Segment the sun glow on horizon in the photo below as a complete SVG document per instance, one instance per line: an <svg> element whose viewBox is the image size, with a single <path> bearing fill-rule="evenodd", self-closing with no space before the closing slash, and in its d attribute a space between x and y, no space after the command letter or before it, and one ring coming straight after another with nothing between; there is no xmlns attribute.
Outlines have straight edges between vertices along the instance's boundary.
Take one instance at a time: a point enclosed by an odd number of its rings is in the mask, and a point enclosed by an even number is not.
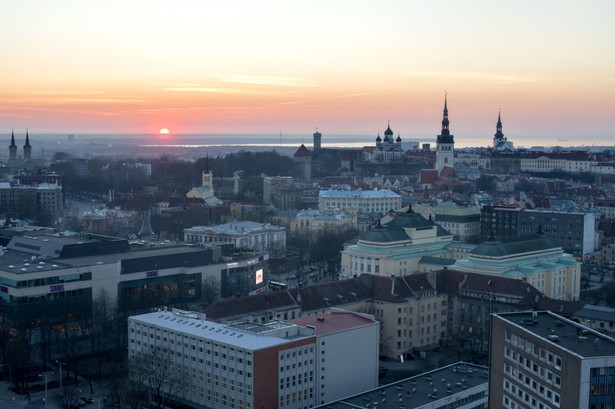
<svg viewBox="0 0 615 409"><path fill-rule="evenodd" d="M165 128L161 128L159 132L162 135L169 135L170 133L169 129Z"/></svg>

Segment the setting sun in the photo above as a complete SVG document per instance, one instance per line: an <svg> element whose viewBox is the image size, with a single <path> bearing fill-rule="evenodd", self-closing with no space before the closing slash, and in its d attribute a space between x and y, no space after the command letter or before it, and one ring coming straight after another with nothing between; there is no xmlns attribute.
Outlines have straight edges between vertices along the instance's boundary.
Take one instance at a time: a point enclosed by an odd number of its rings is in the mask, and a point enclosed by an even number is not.
<svg viewBox="0 0 615 409"><path fill-rule="evenodd" d="M168 135L170 133L169 129L165 128L161 128L163 129L160 129L159 133L162 135Z"/></svg>

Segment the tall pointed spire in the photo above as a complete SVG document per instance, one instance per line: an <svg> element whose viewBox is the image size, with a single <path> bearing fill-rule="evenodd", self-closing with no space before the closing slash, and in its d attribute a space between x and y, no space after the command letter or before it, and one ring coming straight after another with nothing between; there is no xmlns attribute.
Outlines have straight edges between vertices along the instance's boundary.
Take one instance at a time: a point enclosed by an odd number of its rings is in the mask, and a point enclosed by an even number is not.
<svg viewBox="0 0 615 409"><path fill-rule="evenodd" d="M504 135L502 131L501 113L501 109L498 113L498 120L496 126L496 132L494 135L495 138L500 139L504 138Z"/></svg>
<svg viewBox="0 0 615 409"><path fill-rule="evenodd" d="M26 133L26 141L24 147L23 146L24 159L27 160L31 159L31 152L32 148L30 144L29 137L29 133L27 128Z"/></svg>
<svg viewBox="0 0 615 409"><path fill-rule="evenodd" d="M15 142L14 134L14 130L12 130L11 143L9 147L9 159L13 160L17 159L17 146Z"/></svg>
<svg viewBox="0 0 615 409"><path fill-rule="evenodd" d="M448 113L447 100L447 93L445 93L445 99L443 112L442 127L441 134L437 138L437 142L444 143L454 143L453 135L450 134L449 125Z"/></svg>

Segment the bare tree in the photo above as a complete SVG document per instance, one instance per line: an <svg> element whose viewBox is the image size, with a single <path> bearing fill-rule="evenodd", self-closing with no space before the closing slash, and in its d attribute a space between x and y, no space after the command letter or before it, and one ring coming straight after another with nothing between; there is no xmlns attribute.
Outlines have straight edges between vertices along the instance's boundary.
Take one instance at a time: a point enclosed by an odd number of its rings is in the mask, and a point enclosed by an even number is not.
<svg viewBox="0 0 615 409"><path fill-rule="evenodd" d="M202 301L205 306L209 305L215 302L220 298L221 294L221 285L220 280L213 276L208 276L203 279L202 286Z"/></svg>
<svg viewBox="0 0 615 409"><path fill-rule="evenodd" d="M144 352L130 359L129 365L130 371L130 380L146 387L148 394L155 405L160 408L164 408L168 402L182 397L187 385L187 378L182 370L177 369L173 361L172 356L165 352L152 350Z"/></svg>

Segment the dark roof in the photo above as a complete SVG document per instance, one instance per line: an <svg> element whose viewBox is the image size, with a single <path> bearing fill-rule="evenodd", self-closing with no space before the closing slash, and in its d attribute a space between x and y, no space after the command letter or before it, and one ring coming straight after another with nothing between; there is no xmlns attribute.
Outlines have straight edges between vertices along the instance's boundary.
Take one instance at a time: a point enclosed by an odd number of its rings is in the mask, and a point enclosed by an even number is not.
<svg viewBox="0 0 615 409"><path fill-rule="evenodd" d="M411 240L406 233L401 227L384 225L386 226L377 225L377 226L370 230L362 234L359 238L359 242L368 242L385 243Z"/></svg>
<svg viewBox="0 0 615 409"><path fill-rule="evenodd" d="M454 136L448 133L446 133L437 136L437 143L448 143L453 144L454 142Z"/></svg>
<svg viewBox="0 0 615 409"><path fill-rule="evenodd" d="M295 157L300 156L311 156L310 152L309 151L305 146L306 145L302 144L301 145L297 150L294 155Z"/></svg>
<svg viewBox="0 0 615 409"><path fill-rule="evenodd" d="M449 266L455 264L456 261L452 259L443 258L439 257L426 256L422 256L419 262L419 263L434 264L445 266Z"/></svg>
<svg viewBox="0 0 615 409"><path fill-rule="evenodd" d="M419 214L414 212L410 206L406 212L398 213L395 218L388 222L386 225L387 226L406 228L410 228L431 227L436 224L432 221L428 220L423 216Z"/></svg>
<svg viewBox="0 0 615 409"><path fill-rule="evenodd" d="M206 314L207 318L213 321L219 320L228 317L238 317L245 316L257 311L280 310L286 310L299 307L295 300L287 290L259 294L247 297L230 297L213 303L206 307L203 312Z"/></svg>
<svg viewBox="0 0 615 409"><path fill-rule="evenodd" d="M489 240L479 245L469 253L474 255L483 256L499 257L516 254L558 248L558 246L549 238L542 234L534 233L534 234L512 237L503 238L498 240Z"/></svg>
<svg viewBox="0 0 615 409"><path fill-rule="evenodd" d="M365 274L355 278L290 289L244 297L231 297L216 302L203 309L208 318L214 321L235 320L270 311L284 311L299 309L304 313L342 306L359 301L372 300L391 302L403 302L410 298L419 296L423 292L431 292L436 291L441 294L462 295L463 291L478 294L492 293L494 296L505 295L508 300L503 302L525 309L549 310L562 315L572 315L584 305L581 301L571 302L547 298L531 285L524 281L510 278L462 272L446 268L432 273L421 273L398 277L380 276ZM435 278L435 283L430 282L430 277ZM516 302L509 299L516 297Z"/></svg>

